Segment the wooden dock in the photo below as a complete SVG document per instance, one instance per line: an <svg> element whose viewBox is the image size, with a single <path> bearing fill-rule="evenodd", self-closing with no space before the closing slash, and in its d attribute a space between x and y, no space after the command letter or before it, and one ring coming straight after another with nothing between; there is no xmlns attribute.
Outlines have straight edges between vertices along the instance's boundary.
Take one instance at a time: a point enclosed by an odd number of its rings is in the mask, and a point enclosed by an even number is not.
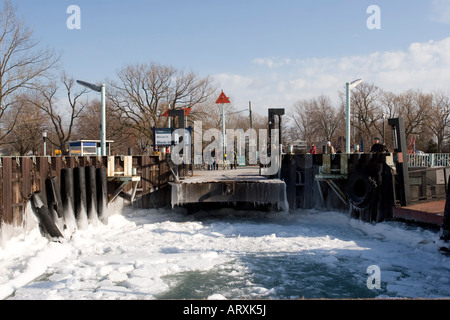
<svg viewBox="0 0 450 320"><path fill-rule="evenodd" d="M444 199L442 200L430 201L418 203L407 206L399 207L395 207L393 210L393 215L394 219L428 224L437 226L441 226L443 221L445 205L446 200Z"/></svg>
<svg viewBox="0 0 450 320"><path fill-rule="evenodd" d="M172 189L171 202L173 206L182 206L188 204L217 203L237 204L242 203L271 206L283 210L287 210L286 189L285 183L279 179L273 179L260 175L259 167L242 167L236 169L200 170L196 170L193 175L177 182L170 182Z"/></svg>
<svg viewBox="0 0 450 320"><path fill-rule="evenodd" d="M169 189L168 182L171 177L171 173L166 161L156 156L75 156L39 157L35 156L23 157L1 156L0 161L0 231L5 224L17 227L27 224L25 211L28 203L34 193L40 192L45 202L47 198L46 180L56 177L58 184L62 184L63 172L68 169L85 168L105 168L109 170L107 183L109 203L113 202L120 193L132 203L137 192L139 193L140 205L145 208L167 205L168 197L165 190ZM123 195L131 189L131 197ZM85 190L88 194L91 190Z"/></svg>

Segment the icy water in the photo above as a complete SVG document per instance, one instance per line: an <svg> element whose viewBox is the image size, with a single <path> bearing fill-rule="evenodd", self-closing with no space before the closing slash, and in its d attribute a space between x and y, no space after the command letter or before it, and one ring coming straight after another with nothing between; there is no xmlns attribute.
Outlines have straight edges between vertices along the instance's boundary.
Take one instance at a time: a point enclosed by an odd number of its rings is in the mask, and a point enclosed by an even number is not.
<svg viewBox="0 0 450 320"><path fill-rule="evenodd" d="M436 251L438 241L436 230L428 230L398 222L389 222L378 225L370 224L350 219L344 213L309 211L286 215L279 214L257 215L253 218L243 217L230 220L217 216L208 219L206 214L199 218L205 226L220 230L229 237L238 237L229 243L229 250L236 259L206 271L191 271L174 274L164 277L170 289L157 297L165 299L182 299L186 297L197 299L202 299L220 292L226 292L224 297L229 298L258 299L262 298L279 299L320 298L338 299L347 298L424 297L450 297L449 259ZM380 289L368 288L369 275L367 268L374 265L380 266ZM422 257L417 256L420 250L424 250ZM429 270L433 265L435 270Z"/></svg>
<svg viewBox="0 0 450 320"><path fill-rule="evenodd" d="M204 219L203 224L217 229L238 231L227 236L236 236L241 239L234 250L234 259L211 270L203 271L191 271L165 276L164 280L169 284L170 289L157 297L163 299L182 299L186 297L196 299L203 299L219 292L226 292L229 298L253 299L267 298L284 299L311 298L372 298L382 293L368 290L365 282L368 276L364 272L359 275L357 271L349 269L347 257L337 258L338 252L321 252L319 248L303 251L295 251L299 243L295 241L300 235L300 230L310 232L309 228L297 228L293 225L288 227L289 220L283 221L287 218L274 215L274 217L245 218L220 221L217 216L213 219ZM269 242L277 242L286 243L285 249L277 245L272 252ZM329 235L325 235L324 241L330 240ZM339 260L346 266L339 267ZM317 241L317 234L311 242Z"/></svg>
<svg viewBox="0 0 450 320"><path fill-rule="evenodd" d="M440 245L438 230L428 229L399 222L367 223L351 219L343 212L298 211L290 213L253 212L225 209L191 215L170 210L137 210L111 216L108 224L77 231L73 238L63 243L50 243L35 232L24 238L12 239L0 252L0 298L21 299L224 299L379 298L393 297L450 298L450 258L437 252ZM381 272L376 275L368 273L369 266L376 266ZM379 287L373 287L375 275L380 282Z"/></svg>
<svg viewBox="0 0 450 320"><path fill-rule="evenodd" d="M236 270L237 261L227 266L223 266L218 270L214 270L202 272L186 272L165 277L165 279L172 288L157 297L163 299L183 299L187 297L194 299L202 299L212 296L218 292L225 292L234 298L249 299L269 298L274 299L323 298L376 298L376 293L369 290L349 272L342 272L337 276L333 270L319 263L304 261L301 256L294 256L264 257L250 256L242 259L242 263L248 263L250 266L247 271L239 274Z"/></svg>

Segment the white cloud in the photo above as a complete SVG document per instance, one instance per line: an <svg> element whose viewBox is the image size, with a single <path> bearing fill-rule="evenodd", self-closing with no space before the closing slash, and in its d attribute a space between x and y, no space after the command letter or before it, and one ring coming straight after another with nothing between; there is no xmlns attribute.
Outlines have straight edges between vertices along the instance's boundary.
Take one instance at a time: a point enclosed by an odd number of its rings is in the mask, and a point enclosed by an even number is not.
<svg viewBox="0 0 450 320"><path fill-rule="evenodd" d="M257 66L255 73L246 75L234 74L221 74L214 76L227 91L235 97L236 105L247 105L249 100L258 108L260 113L265 115L268 107L281 107L290 108L294 102L301 99L310 98L325 94L335 101L339 101L338 92L343 91L346 82L361 78L367 82L373 83L385 90L399 92L411 89L420 89L426 92L438 89L448 90L450 86L450 37L439 41L433 41L412 43L406 50L398 51L375 52L365 55L303 59L259 58L253 59L252 63Z"/></svg>
<svg viewBox="0 0 450 320"><path fill-rule="evenodd" d="M448 24L450 24L450 1L446 0L433 0L431 6L431 12L430 16L431 20L441 23Z"/></svg>
<svg viewBox="0 0 450 320"><path fill-rule="evenodd" d="M273 59L269 58L256 58L251 61L254 63L260 65L266 65L270 68L275 65Z"/></svg>
<svg viewBox="0 0 450 320"><path fill-rule="evenodd" d="M279 59L281 58L275 58L271 57L273 58L256 58L251 61L254 63L260 65L265 65L269 67L269 68L278 67L289 65L292 63L291 59L287 58Z"/></svg>

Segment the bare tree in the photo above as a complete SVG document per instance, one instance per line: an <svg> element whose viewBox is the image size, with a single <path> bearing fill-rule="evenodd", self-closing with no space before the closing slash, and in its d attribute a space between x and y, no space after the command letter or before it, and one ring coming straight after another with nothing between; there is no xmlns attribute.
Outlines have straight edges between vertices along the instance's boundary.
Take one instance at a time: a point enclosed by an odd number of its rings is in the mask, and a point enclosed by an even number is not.
<svg viewBox="0 0 450 320"><path fill-rule="evenodd" d="M300 100L294 104L294 108L290 110L289 115L295 125L295 127L301 134L303 138L308 143L325 141L332 141L344 120L342 110L339 110L334 107L329 97L324 95L319 96L319 97L308 100Z"/></svg>
<svg viewBox="0 0 450 320"><path fill-rule="evenodd" d="M111 146L111 153L127 154L129 147L139 154L145 153L137 143L136 134L133 134L133 129L125 126L122 126L117 115L112 111L112 104L109 99L106 103L106 138L115 142ZM86 106L80 113L78 121L76 121L74 137L77 139L87 139L100 140L101 123L101 101L97 100L94 100L89 102Z"/></svg>
<svg viewBox="0 0 450 320"><path fill-rule="evenodd" d="M351 109L352 113L351 120L353 139L358 141L360 136L366 141L372 141L373 136L381 136L386 128L385 118L403 117L405 125L405 134L408 143L414 137L421 137L416 142L416 147L425 150L436 141L436 149L441 153L446 147L446 141L450 139L450 97L443 90L432 93L425 93L419 90L409 90L396 94L391 92L383 91L373 84L369 83L364 83L352 90ZM300 136L309 143L320 141L324 139L329 140L338 146L341 139L340 135L345 127L343 119L345 113L343 109L344 105L343 101L344 93L340 92L342 102L338 113L334 112L329 99L323 96L307 100L301 100L296 102L288 114L292 120L291 131L296 133L291 136ZM392 141L391 136L387 135L385 140L388 148Z"/></svg>
<svg viewBox="0 0 450 320"><path fill-rule="evenodd" d="M438 132L446 125L439 122L449 120L445 116L442 104L445 100L444 96L436 97L432 94L427 94L423 93L419 90L409 90L396 94L388 92L383 92L381 96L381 105L388 118L401 117L404 119L405 127L405 132L407 143L414 137L420 137L420 140L417 141L418 147L426 149L430 138L434 134L437 139L443 139ZM377 126L381 128L382 126Z"/></svg>
<svg viewBox="0 0 450 320"><path fill-rule="evenodd" d="M410 140L413 135L420 135L427 132L428 129L425 124L430 115L430 111L432 108L432 95L423 93L418 90L408 90L398 95L397 105L398 111L398 115L404 119L405 127L405 134L408 141Z"/></svg>
<svg viewBox="0 0 450 320"><path fill-rule="evenodd" d="M380 99L381 111L386 114L386 118L393 118L398 116L397 103L398 105L398 99L397 95L391 92L386 91L382 91L381 94Z"/></svg>
<svg viewBox="0 0 450 320"><path fill-rule="evenodd" d="M88 103L87 99L82 98L87 93L87 88L75 90L76 82L72 77L69 77L63 72L60 79L60 84L62 84L68 100L60 100L58 94L60 90L59 84L53 81L42 85L28 95L27 101L31 103L45 113L49 118L51 125L51 130L53 134L48 137L48 141L62 152L62 154L67 154L66 147L66 143L72 139L74 127L77 120ZM62 107L63 104L67 107Z"/></svg>
<svg viewBox="0 0 450 320"><path fill-rule="evenodd" d="M363 83L352 90L351 101L351 111L352 115L350 119L355 141L362 137L366 141L372 141L374 136L382 134L382 122L383 112L381 104L381 91L378 87L371 83Z"/></svg>
<svg viewBox="0 0 450 320"><path fill-rule="evenodd" d="M8 135L5 139L10 148L10 153L19 155L36 154L42 149L42 134L43 126L49 125L48 119L42 111L27 101L26 100L26 96L19 96L14 104L10 108L11 119L7 115L4 120L7 121L15 122L16 124L12 134ZM17 112L18 108L22 112Z"/></svg>
<svg viewBox="0 0 450 320"><path fill-rule="evenodd" d="M431 108L428 119L428 126L430 130L433 134L437 141L438 152L442 152L444 145L444 141L450 139L450 98L445 92L441 91L436 91L432 96L432 103Z"/></svg>
<svg viewBox="0 0 450 320"><path fill-rule="evenodd" d="M321 132L323 133L322 138L328 141L332 141L335 134L339 127L343 122L343 113L332 106L331 99L327 96L322 95L316 98L314 104L316 110L310 110L314 116L314 121L318 126L318 131L316 135Z"/></svg>
<svg viewBox="0 0 450 320"><path fill-rule="evenodd" d="M202 121L202 127L204 131L211 128L216 128L222 131L222 106L219 104L215 104L214 100L209 100L209 103L205 103L197 106L192 116L192 119ZM225 104L225 124L226 128L236 128L240 126L235 123L240 117L240 111L236 110L233 102L230 104Z"/></svg>
<svg viewBox="0 0 450 320"><path fill-rule="evenodd" d="M24 89L30 88L34 87L38 79L42 77L49 69L53 68L59 59L52 50L44 49L38 49L38 42L32 39L33 31L24 24L16 15L16 10L9 1L4 0L0 8L0 120L5 116L8 110L15 102L15 97ZM16 124L16 121L0 121L1 125L0 141L11 132ZM15 108L15 114L9 113L10 120L14 120L20 112L20 108Z"/></svg>
<svg viewBox="0 0 450 320"><path fill-rule="evenodd" d="M313 103L312 100L300 100L294 103L293 108L288 111L288 117L292 120L293 124L293 129L292 140L301 139L305 140L309 144L317 140L314 134L313 124L313 120L309 111L314 108L310 105Z"/></svg>
<svg viewBox="0 0 450 320"><path fill-rule="evenodd" d="M118 73L118 82L110 82L110 91L107 97L111 100L114 109L122 125L132 128L140 142L145 144L144 140L152 141L152 126L161 127L167 125L168 118L161 115L169 108L173 109L181 107L185 107L194 108L199 105L206 102L209 96L215 91L211 86L211 80L209 77L201 78L193 73L185 73L174 68L175 67L153 63L145 64L129 65L121 69Z"/></svg>

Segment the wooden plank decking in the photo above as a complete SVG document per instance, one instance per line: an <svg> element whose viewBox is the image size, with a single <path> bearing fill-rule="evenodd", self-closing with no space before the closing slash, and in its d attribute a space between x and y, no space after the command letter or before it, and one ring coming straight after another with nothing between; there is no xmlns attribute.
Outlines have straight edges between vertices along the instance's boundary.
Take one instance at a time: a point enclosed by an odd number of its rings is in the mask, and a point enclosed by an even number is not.
<svg viewBox="0 0 450 320"><path fill-rule="evenodd" d="M442 225L446 200L444 199L442 200L430 201L413 204L408 206L400 207L395 207L393 210L393 214L394 218L403 220L416 222L429 224L438 226Z"/></svg>

